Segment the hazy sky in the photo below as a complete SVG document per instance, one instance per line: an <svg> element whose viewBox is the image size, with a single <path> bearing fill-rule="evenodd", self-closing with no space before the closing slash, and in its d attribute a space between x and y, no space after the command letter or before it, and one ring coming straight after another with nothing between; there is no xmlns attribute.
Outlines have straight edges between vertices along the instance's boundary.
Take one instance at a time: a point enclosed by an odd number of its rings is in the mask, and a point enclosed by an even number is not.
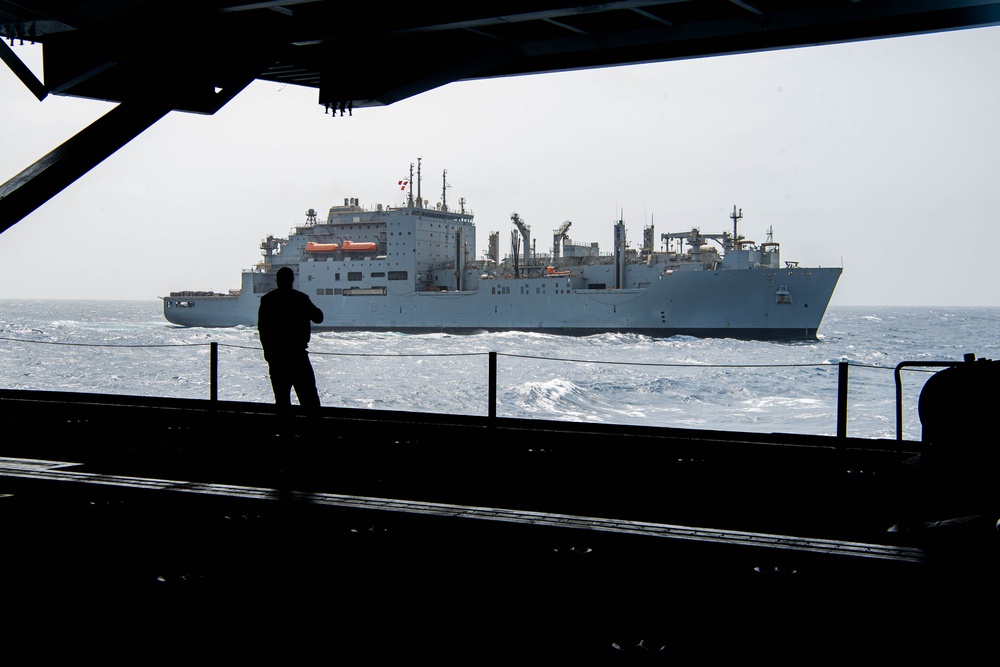
<svg viewBox="0 0 1000 667"><path fill-rule="evenodd" d="M326 116L313 89L256 82L214 116L173 112L6 232L0 233L4 272L0 298L153 299L175 290L226 290L240 286L240 272L260 260L259 243L269 234L284 237L311 207L321 212L351 196L366 206L401 204L398 182L422 158L422 197L438 202L446 169L449 207L463 199L476 216L480 259L490 231L501 231L501 251L508 249L514 211L530 226L539 251L550 250L553 230L569 219L571 240L611 250L613 221L623 215L631 245L640 246L643 227L653 224L656 232L730 230L733 205L744 210L740 233L761 243L771 227L784 259L812 265L845 267L833 305L1000 305L1000 76L1000 27L911 37L608 69L451 84L387 107L355 110L353 116ZM9 179L108 110L107 103L54 96L39 102L0 64L0 183ZM14 44L14 51L41 77L41 47Z"/></svg>

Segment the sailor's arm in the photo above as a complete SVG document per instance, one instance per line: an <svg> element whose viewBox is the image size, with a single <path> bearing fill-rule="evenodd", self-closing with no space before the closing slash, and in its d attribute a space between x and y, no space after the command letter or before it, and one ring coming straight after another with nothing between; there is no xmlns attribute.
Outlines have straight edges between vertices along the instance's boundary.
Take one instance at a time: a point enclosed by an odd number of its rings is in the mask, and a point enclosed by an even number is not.
<svg viewBox="0 0 1000 667"><path fill-rule="evenodd" d="M310 302L310 305L312 305L312 312L310 316L310 320L314 323L318 324L323 322L324 318L323 312L321 309Z"/></svg>

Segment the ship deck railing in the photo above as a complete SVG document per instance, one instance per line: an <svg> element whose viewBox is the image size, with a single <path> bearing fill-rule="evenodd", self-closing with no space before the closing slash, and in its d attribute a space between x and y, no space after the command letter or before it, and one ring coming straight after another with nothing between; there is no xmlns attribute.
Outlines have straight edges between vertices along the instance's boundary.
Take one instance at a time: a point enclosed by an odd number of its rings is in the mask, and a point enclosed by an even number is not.
<svg viewBox="0 0 1000 667"><path fill-rule="evenodd" d="M395 354L390 356L416 359L432 357L480 357L484 360L485 393L478 405L485 401L485 416L492 420L501 419L499 393L501 382L501 359L518 362L527 359L542 359L546 362L571 364L632 366L652 369L683 368L689 371L716 371L720 369L739 369L766 372L776 372L782 369L820 369L836 375L829 392L830 400L835 402L835 431L831 428L827 434L842 438L848 438L848 418L852 387L862 373L882 373L882 386L888 373L893 374L892 399L895 415L894 440L904 441L904 401L909 397L908 409L914 414L915 398L922 385L921 381L904 380L904 375L914 373L923 380L941 368L963 364L964 360L936 360L904 361L893 367L866 364L845 360L837 362L826 360L810 363L783 364L779 363L747 364L658 363L543 357L505 352L488 351L479 353ZM206 374L199 378L186 377L185 382L194 393L179 395L173 393L174 386L148 387L143 395L166 398L199 398L196 393L204 391L201 397L211 403L220 401L220 393L225 394L227 381L239 384L237 380L220 371L220 348L233 352L249 351L262 357L259 347L221 343L214 341L186 344L140 345L63 343L0 336L0 344L30 344L50 346L101 348L101 354L128 350L132 353L147 348L151 350L169 347L186 349L201 358L208 347ZM0 376L0 390L45 390L93 392L95 388L82 379L75 388L63 381L56 387L26 385L23 377L6 381ZM388 356L384 354L311 351L312 358ZM261 380L266 384L266 367L261 360ZM264 391L261 400L249 402L270 402L269 391ZM886 439L885 434L875 439Z"/></svg>

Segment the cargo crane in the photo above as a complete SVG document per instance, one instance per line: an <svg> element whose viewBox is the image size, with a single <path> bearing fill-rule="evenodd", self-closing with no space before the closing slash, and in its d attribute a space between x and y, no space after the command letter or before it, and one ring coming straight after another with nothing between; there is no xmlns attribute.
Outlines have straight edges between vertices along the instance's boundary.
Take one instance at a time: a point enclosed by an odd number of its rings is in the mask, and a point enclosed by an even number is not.
<svg viewBox="0 0 1000 667"><path fill-rule="evenodd" d="M572 223L568 220L565 220L558 228L554 230L553 249L552 253L553 259L553 264L556 264L561 255L562 244L564 240L568 240L567 232Z"/></svg>
<svg viewBox="0 0 1000 667"><path fill-rule="evenodd" d="M530 263L530 226L523 221L516 212L511 214L511 219L521 236L523 244L523 264L526 270ZM518 254L514 251L515 259Z"/></svg>

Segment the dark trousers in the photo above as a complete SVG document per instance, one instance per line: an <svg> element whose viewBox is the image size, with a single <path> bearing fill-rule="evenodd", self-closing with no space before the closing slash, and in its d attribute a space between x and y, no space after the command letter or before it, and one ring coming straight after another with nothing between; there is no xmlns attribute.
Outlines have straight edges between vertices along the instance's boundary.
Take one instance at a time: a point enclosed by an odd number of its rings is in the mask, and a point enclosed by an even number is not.
<svg viewBox="0 0 1000 667"><path fill-rule="evenodd" d="M309 412L315 412L320 406L320 400L318 394L314 372L307 353L303 351L301 354L290 355L272 359L269 363L269 373L275 400L277 415L286 417L291 411L291 390L294 388L299 404Z"/></svg>

